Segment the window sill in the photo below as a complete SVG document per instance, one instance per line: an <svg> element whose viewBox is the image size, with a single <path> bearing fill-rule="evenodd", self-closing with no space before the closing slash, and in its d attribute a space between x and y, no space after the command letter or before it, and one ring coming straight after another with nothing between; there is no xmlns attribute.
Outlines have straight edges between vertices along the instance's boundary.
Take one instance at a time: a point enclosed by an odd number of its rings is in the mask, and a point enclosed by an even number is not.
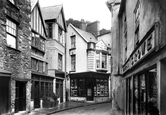
<svg viewBox="0 0 166 115"><path fill-rule="evenodd" d="M70 48L69 51L77 49L75 47L74 48Z"/></svg>
<svg viewBox="0 0 166 115"><path fill-rule="evenodd" d="M7 48L14 50L18 52L22 52L21 51L8 45L7 46L6 44Z"/></svg>
<svg viewBox="0 0 166 115"><path fill-rule="evenodd" d="M31 45L31 47L41 52L45 53L46 52L42 50L33 45Z"/></svg>

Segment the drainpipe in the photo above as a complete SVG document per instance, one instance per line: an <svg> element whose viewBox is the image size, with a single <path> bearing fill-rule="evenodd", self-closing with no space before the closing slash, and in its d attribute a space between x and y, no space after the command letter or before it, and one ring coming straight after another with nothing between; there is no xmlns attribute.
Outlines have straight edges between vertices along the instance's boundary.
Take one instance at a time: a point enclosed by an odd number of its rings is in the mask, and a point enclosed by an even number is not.
<svg viewBox="0 0 166 115"><path fill-rule="evenodd" d="M67 73L66 75L67 65L66 67L67 63L66 65L67 60L66 62L67 58L66 53L67 55L66 50L67 50L66 47L67 36L67 32L65 32L65 93L65 101L68 101L66 99L69 97L66 97L67 96L69 95L66 95L66 93L67 85L66 87L67 81Z"/></svg>

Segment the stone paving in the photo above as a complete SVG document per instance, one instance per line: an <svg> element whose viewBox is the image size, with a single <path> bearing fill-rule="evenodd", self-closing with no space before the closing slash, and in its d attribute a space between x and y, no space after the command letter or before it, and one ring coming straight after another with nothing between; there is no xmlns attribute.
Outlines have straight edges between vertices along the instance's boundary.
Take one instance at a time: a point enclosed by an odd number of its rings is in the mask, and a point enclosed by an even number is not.
<svg viewBox="0 0 166 115"><path fill-rule="evenodd" d="M34 110L29 113L21 112L13 114L16 115L49 115L53 113L55 113L66 110L75 108L80 107L92 105L97 104L103 103L105 102L95 103L90 103L80 102L74 101L70 101L68 102L62 103L57 106L58 107L48 108L38 108Z"/></svg>

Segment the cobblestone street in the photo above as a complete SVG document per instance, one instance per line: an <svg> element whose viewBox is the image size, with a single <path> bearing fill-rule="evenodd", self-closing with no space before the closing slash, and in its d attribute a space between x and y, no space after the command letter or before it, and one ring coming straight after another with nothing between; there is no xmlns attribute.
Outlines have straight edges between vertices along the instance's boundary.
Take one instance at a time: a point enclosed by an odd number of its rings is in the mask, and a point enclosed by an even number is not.
<svg viewBox="0 0 166 115"><path fill-rule="evenodd" d="M111 115L111 103L105 103L101 104L98 104L89 106L79 107L77 108L64 111L52 114L53 115Z"/></svg>

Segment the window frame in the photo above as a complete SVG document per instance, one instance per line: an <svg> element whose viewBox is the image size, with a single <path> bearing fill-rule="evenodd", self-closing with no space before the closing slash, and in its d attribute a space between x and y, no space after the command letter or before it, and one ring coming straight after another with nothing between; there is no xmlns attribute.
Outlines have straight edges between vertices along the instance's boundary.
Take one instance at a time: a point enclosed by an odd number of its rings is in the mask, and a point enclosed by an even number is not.
<svg viewBox="0 0 166 115"><path fill-rule="evenodd" d="M71 48L76 48L76 35L74 35L70 37L71 39Z"/></svg>
<svg viewBox="0 0 166 115"><path fill-rule="evenodd" d="M135 7L134 12L134 21L135 19L134 24L135 29L134 38L134 47L136 48L139 43L139 32L140 18L140 6L141 8L140 4L140 0L138 0Z"/></svg>
<svg viewBox="0 0 166 115"><path fill-rule="evenodd" d="M15 22L11 19L7 18L6 21L6 37L7 45L12 48L17 49L18 49L18 32L17 34L18 27L16 26L18 26L16 22ZM12 46L13 44L8 43L8 40L12 38L12 40L13 38L15 42L14 46ZM13 32L15 33L12 33Z"/></svg>
<svg viewBox="0 0 166 115"><path fill-rule="evenodd" d="M63 55L59 53L58 54L58 70L62 70L63 68Z"/></svg>
<svg viewBox="0 0 166 115"><path fill-rule="evenodd" d="M49 23L47 24L48 26L48 37L49 39L53 39L53 23Z"/></svg>
<svg viewBox="0 0 166 115"><path fill-rule="evenodd" d="M76 55L71 55L71 71L75 71L76 69Z"/></svg>

